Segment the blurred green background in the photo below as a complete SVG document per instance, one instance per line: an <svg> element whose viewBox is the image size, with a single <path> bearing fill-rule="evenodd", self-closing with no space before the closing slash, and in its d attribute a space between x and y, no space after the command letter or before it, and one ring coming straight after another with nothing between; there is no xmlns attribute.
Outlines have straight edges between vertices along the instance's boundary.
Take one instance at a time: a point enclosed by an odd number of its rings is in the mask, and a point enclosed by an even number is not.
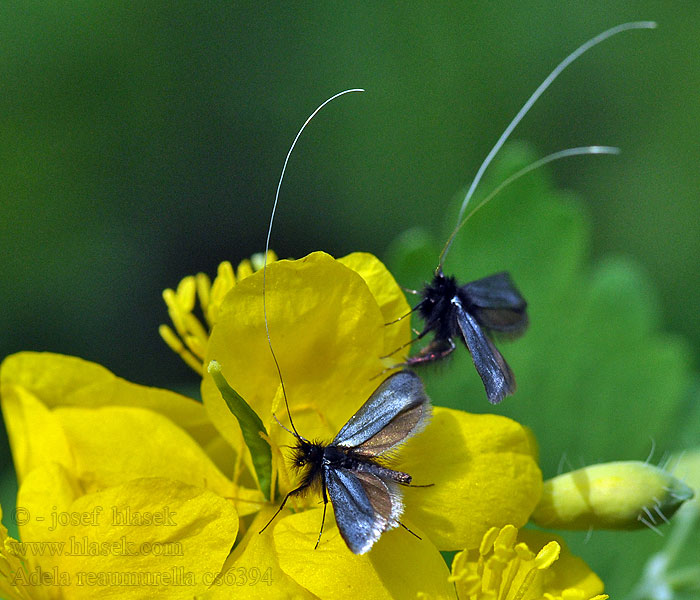
<svg viewBox="0 0 700 600"><path fill-rule="evenodd" d="M130 381L175 388L195 385L195 376L161 343L156 327L168 317L159 295L185 275L202 270L211 274L222 259L234 261L263 249L276 182L288 147L300 124L321 100L346 87L366 87L367 94L347 96L329 107L307 130L290 162L271 243L281 256L299 256L320 248L338 256L359 249L383 256L393 237L418 223L440 233L449 201L467 184L504 127L550 70L581 42L614 25L631 20L658 20L659 30L627 32L592 50L563 74L515 131L514 138L528 140L543 154L573 145L608 144L622 147L620 157L575 158L551 168L557 187L574 190L584 201L592 223L594 260L611 252L633 258L649 276L660 299L662 328L686 337L696 357L700 347L700 312L697 308L700 235L700 65L698 61L700 5L693 3L630 2L346 3L263 5L257 2L215 3L62 3L45 1L5 3L0 11L0 207L0 291L0 357L23 349L62 352L99 362ZM508 230L499 242L509 244Z"/></svg>

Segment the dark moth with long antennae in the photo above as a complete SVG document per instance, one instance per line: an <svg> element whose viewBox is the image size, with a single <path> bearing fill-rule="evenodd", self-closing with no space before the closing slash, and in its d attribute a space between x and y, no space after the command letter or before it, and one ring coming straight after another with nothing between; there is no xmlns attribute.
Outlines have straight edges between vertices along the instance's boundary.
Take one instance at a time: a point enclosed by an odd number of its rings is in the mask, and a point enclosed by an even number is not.
<svg viewBox="0 0 700 600"><path fill-rule="evenodd" d="M488 336L498 333L515 338L527 329L528 319L526 311L527 303L515 287L508 273L503 272L459 286L455 277L446 276L440 267L431 282L422 291L423 300L416 307L426 324L418 337L434 332L434 340L414 356L407 359L406 364L414 365L435 361L448 355L455 349L454 338L460 337L467 347L484 385L490 402L496 403L515 391L515 379L509 366Z"/></svg>
<svg viewBox="0 0 700 600"><path fill-rule="evenodd" d="M289 158L302 132L315 115L331 101L347 93L364 91L360 89L351 89L336 94L321 104L306 120L295 137L287 154L278 184L267 234L263 272L263 311L268 344L278 375L291 428L286 430L296 438L292 454L294 467L301 471L301 483L286 495L275 514L260 532L264 531L281 511L291 497L302 495L314 489L320 490L324 505L321 525L315 548L320 543L328 501L333 505L336 522L341 535L352 552L359 554L367 552L385 531L401 525L413 534L399 519L403 512L401 486L410 486L412 478L409 474L391 469L389 465L392 454L398 447L425 427L431 412L430 403L418 376L409 371L401 371L387 378L342 428L330 443L309 440L301 436L294 425L280 366L272 345L267 316L266 293L267 259L272 228L282 182Z"/></svg>
<svg viewBox="0 0 700 600"><path fill-rule="evenodd" d="M424 320L424 326L416 340L432 332L434 339L416 355L407 359L404 365L413 366L434 362L451 354L455 348L455 339L460 338L470 352L476 369L483 382L489 402L496 403L515 392L516 382L510 367L493 343L492 338L504 337L513 339L523 334L528 327L527 304L507 272L502 272L462 285L453 277L443 273L444 260L456 235L469 218L508 184L535 168L560 158L584 154L616 154L619 150L603 146L592 146L568 149L552 154L514 174L500 185L463 219L469 202L485 170L517 125L540 96L567 66L592 47L621 32L634 29L650 29L657 26L652 22L633 22L620 25L601 33L583 44L559 63L526 102L505 130L481 165L461 205L457 220L458 224L450 236L442 252L432 280L419 292L422 298L415 308Z"/></svg>
<svg viewBox="0 0 700 600"><path fill-rule="evenodd" d="M389 377L376 389L365 403L348 421L330 443L310 441L298 434L291 421L293 430L288 430L297 440L293 450L293 465L301 472L301 484L286 495L277 511L260 533L264 531L281 511L290 497L302 495L312 490L320 490L324 505L321 526L315 548L320 543L328 501L333 505L337 526L349 549L356 554L367 553L383 532L401 525L407 529L399 520L403 512L401 486L409 486L412 480L411 475L389 468L391 456L405 441L422 430L431 415L430 403L419 377L410 371L401 371Z"/></svg>

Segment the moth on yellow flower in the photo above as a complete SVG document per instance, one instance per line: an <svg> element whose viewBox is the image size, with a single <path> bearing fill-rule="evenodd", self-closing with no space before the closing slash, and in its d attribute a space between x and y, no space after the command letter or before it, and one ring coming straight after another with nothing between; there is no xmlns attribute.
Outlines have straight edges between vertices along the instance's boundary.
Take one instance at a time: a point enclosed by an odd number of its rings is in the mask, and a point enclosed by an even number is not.
<svg viewBox="0 0 700 600"><path fill-rule="evenodd" d="M30 570L66 572L73 583L85 571L107 573L128 572L144 578L181 567L197 576L177 587L164 579L147 591L168 598L227 599L245 589L254 597L279 597L279 589L296 598L396 598L409 591L454 600L457 594L440 551L475 550L489 527L524 526L539 500L542 481L530 435L519 423L498 415L474 414L438 407L423 433L408 440L397 459L397 467L433 487L405 489L405 523L424 539L419 540L400 529L388 530L365 555L352 554L330 517L322 541L314 551L322 515L318 497L293 499L295 512L285 511L260 535L279 504L263 493L239 424L208 372L202 377L202 404L170 392L127 383L98 365L70 357L40 353L23 353L4 359L0 373L3 411L20 483L18 506L28 507L31 514L51 514L52 505L62 512L92 514L99 507L130 506L134 512L155 512L164 506L178 513L175 527L115 526L111 519L49 531L51 520L20 526L21 541L68 543L73 539L99 544L120 539L135 544L178 543L181 555L33 556ZM388 329L384 324L409 310L403 293L383 264L370 254L356 253L338 260L316 252L298 261L275 261L267 271L269 329L283 373L295 424L312 439L331 439L377 387L372 378L387 365L381 356L411 338L408 320ZM280 496L293 488L294 473L281 448L291 440L272 415L282 416L280 382L267 345L261 299L262 272L252 273L225 292L206 340L206 360L218 359L225 377L261 420L271 452L271 476ZM270 586L232 587L238 576L255 572L269 574ZM92 598L108 586L76 586L60 588L65 597ZM142 587L120 588L120 598L143 598ZM212 299L197 290L196 283L182 312L199 297L212 307ZM223 584L209 587L198 574L211 573ZM46 585L38 592L47 597L59 587ZM10 582L0 571L0 585ZM567 572L561 556L556 564Z"/></svg>

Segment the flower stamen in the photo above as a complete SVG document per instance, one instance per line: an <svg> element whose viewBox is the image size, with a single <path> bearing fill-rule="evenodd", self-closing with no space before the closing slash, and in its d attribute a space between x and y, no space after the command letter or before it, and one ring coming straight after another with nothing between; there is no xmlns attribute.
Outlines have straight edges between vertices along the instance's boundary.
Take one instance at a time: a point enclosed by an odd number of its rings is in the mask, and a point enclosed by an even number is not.
<svg viewBox="0 0 700 600"><path fill-rule="evenodd" d="M163 291L163 295L174 329L166 325L159 326L159 333L168 346L189 366L201 376L204 370L203 364L206 354L210 331L217 321L221 305L226 294L240 281L261 268L264 263L264 256L260 253L240 262L235 275L231 262L225 261L218 266L217 275L213 282L203 273L183 278L175 290L169 288ZM277 260L275 253L268 251L268 264ZM194 313L198 302L204 323Z"/></svg>
<svg viewBox="0 0 700 600"><path fill-rule="evenodd" d="M525 542L517 542L518 529L511 525L507 525L501 529L491 528L484 534L478 551L462 551L455 556L452 566L452 574L449 580L454 582L459 600L604 600L607 595L595 595L577 587L566 587L562 589L557 583L558 574L556 564L563 549L557 541L549 541L536 553L531 550Z"/></svg>

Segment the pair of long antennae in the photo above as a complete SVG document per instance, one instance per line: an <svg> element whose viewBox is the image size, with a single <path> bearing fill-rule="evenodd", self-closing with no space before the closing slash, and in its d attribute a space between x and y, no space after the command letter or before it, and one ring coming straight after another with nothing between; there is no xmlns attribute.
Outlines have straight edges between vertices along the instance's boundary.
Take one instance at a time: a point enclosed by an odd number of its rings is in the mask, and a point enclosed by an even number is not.
<svg viewBox="0 0 700 600"><path fill-rule="evenodd" d="M484 173L512 132L540 97L565 68L594 46L622 32L637 29L654 29L658 24L650 21L640 21L621 24L605 31L590 39L575 50L556 66L525 103L506 128L480 166L460 207L457 220L457 225L448 239L440 255L438 269L442 267L447 254L457 234L468 220L504 188L529 172L551 162L564 158L587 154L618 154L620 149L606 146L588 146L565 149L549 155L520 170L506 179L478 204L474 210L464 217L468 205ZM266 281L267 261L273 222L278 204L281 186L290 157L302 133L313 118L329 103L346 94L366 91L359 88L352 88L333 95L317 107L306 120L297 133L287 153L277 187L266 239L263 269L263 309L266 335L271 354L279 377L287 412L294 435L299 439L303 439L294 426L280 367L271 341L267 316L266 293Z"/></svg>
<svg viewBox="0 0 700 600"><path fill-rule="evenodd" d="M622 32L637 29L653 29L657 27L657 23L652 21L640 21L621 24L605 31L592 38L580 46L558 64L533 93L503 132L480 166L472 182L460 207L457 219L458 224L455 231L450 237L440 257L440 266L442 265L456 233L463 226L463 218L468 205L485 171L510 135L534 104L560 74L565 69L583 54L600 43ZM564 155L553 159L564 158Z"/></svg>
<svg viewBox="0 0 700 600"><path fill-rule="evenodd" d="M589 154L601 154L616 155L620 153L620 149L616 147L593 145L595 146L588 146L571 148L552 153L534 162L518 171L507 178L502 182L477 205L455 228L452 232L441 252L437 269L438 271L442 269L447 252L457 234L473 215L490 201L507 186L528 173L547 164L564 158Z"/></svg>
<svg viewBox="0 0 700 600"><path fill-rule="evenodd" d="M341 96L355 92L364 92L364 89L354 88L337 93L326 100L315 109L300 128L293 141L286 156L276 190L274 202L267 233L264 258L263 271L263 284L262 288L264 320L267 339L271 354L276 367L282 390L284 400L290 423L295 436L298 438L303 439L298 432L293 422L289 406L285 387L279 363L273 348L270 336L268 319L267 318L266 295L266 277L267 263L272 227L278 203L280 191L282 183L290 157L303 131L313 118L328 104Z"/></svg>

